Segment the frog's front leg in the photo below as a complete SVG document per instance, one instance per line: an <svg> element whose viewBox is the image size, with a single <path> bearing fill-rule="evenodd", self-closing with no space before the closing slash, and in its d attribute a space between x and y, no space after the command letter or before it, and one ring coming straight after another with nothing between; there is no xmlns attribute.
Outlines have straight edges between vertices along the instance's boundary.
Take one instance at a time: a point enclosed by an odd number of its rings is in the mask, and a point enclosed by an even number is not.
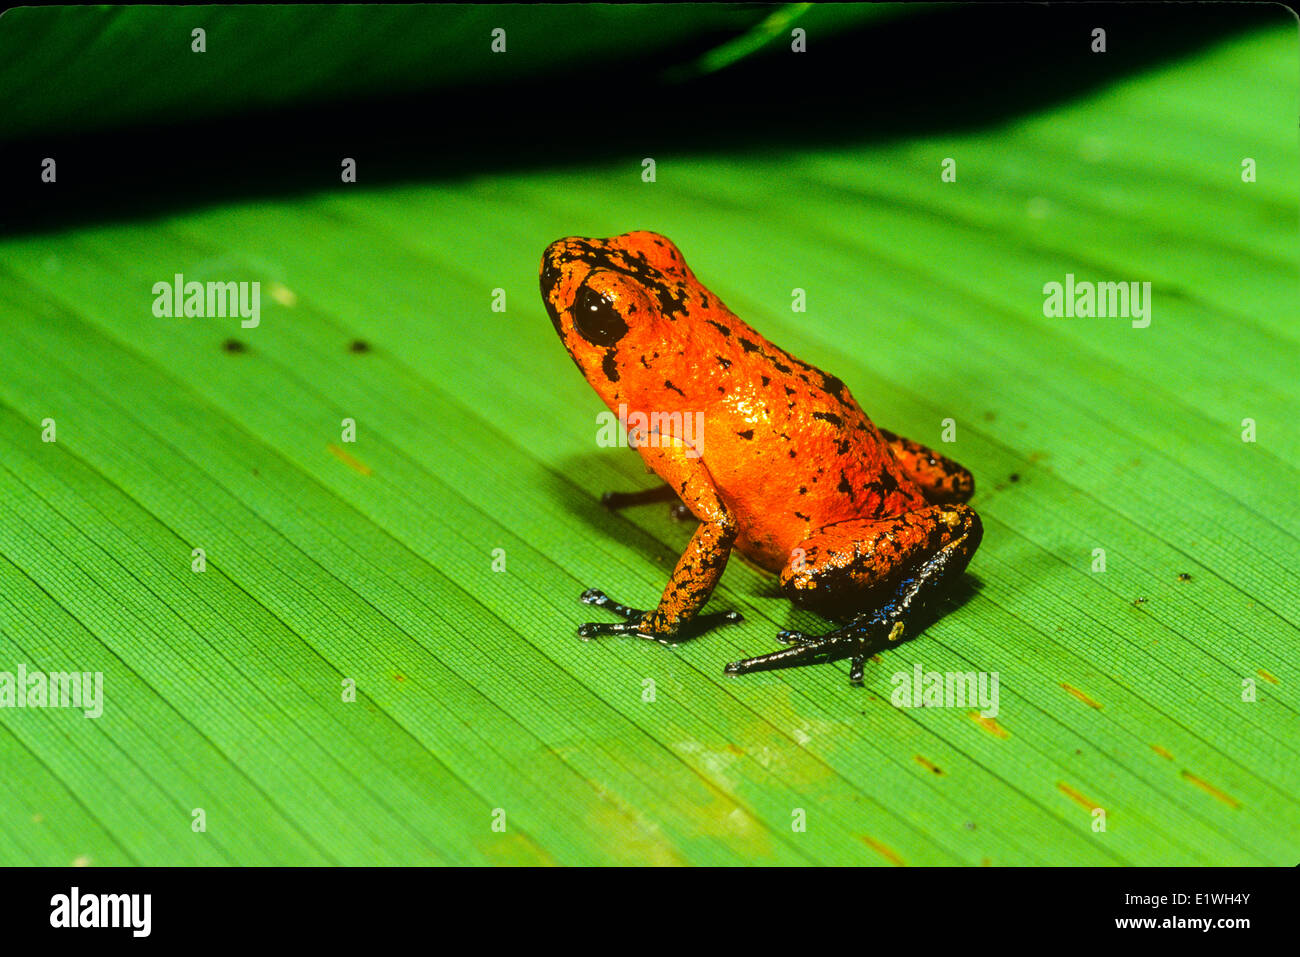
<svg viewBox="0 0 1300 957"><path fill-rule="evenodd" d="M683 627L692 621L711 595L724 569L737 533L736 521L719 497L703 461L689 455L687 447L664 438L661 447L640 449L647 461L668 483L667 488L688 504L700 523L677 564L657 606L645 612L616 602L597 589L589 589L581 595L582 602L611 610L626 620L615 623L587 623L579 627L578 634L584 639L613 634L629 634L657 641L670 641L679 638ZM724 612L719 619L729 622L742 620L737 612Z"/></svg>
<svg viewBox="0 0 1300 957"><path fill-rule="evenodd" d="M778 633L778 640L795 643L790 648L726 665L726 673L739 674L852 658L850 681L861 681L865 658L915 635L921 621L967 565L982 538L982 524L974 510L964 505L934 505L901 515L877 520L847 521L823 528L800 544L781 575L782 591L797 603L827 617L846 622L842 627L817 637L790 630Z"/></svg>

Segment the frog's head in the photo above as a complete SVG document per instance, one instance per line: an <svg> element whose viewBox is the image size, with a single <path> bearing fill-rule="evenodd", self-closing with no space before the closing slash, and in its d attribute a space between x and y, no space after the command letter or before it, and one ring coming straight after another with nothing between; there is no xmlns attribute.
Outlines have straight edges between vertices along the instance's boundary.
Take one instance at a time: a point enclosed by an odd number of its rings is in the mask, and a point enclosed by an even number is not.
<svg viewBox="0 0 1300 957"><path fill-rule="evenodd" d="M593 387L608 401L621 394L628 375L635 376L640 358L674 336L671 324L687 314L687 289L695 281L675 244L654 232L637 231L606 239L568 237L549 244L542 257L539 286L545 307L566 349ZM689 335L689 327L683 327L681 335Z"/></svg>

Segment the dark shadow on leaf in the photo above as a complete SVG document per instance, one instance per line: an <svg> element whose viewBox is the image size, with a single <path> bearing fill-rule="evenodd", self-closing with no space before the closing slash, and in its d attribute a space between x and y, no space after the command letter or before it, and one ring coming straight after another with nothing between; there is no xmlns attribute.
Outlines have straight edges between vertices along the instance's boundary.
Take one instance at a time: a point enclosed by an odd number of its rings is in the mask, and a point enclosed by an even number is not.
<svg viewBox="0 0 1300 957"><path fill-rule="evenodd" d="M371 101L259 113L177 127L136 127L90 137L48 138L9 144L0 153L0 203L7 232L44 230L89 221L151 217L175 210L338 190L340 157L359 157L360 188L426 181L455 181L504 170L551 169L596 162L625 162L634 177L646 155L668 162L686 155L726 154L776 158L817 145L863 145L938 131L958 132L995 126L1097 90L1202 49L1234 33L1276 25L1285 14L1274 5L1208 4L970 4L914 13L833 36L813 37L808 54L791 56L783 43L720 72L674 86L661 78L667 64L638 61L631 50L626 66L615 73L580 68L508 87L457 88ZM55 189L32 174L45 156L58 156L59 181ZM550 91L567 91L572 101L566 116L538 106ZM1100 24L1107 30L1107 53L1090 52L1091 32ZM589 110L596 109L623 122L591 123Z"/></svg>

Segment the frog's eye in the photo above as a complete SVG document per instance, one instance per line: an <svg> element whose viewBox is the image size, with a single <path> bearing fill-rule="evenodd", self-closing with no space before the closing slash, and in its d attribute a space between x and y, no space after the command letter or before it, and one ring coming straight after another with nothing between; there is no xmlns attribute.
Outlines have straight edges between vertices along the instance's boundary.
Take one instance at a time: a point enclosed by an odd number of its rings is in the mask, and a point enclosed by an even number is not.
<svg viewBox="0 0 1300 957"><path fill-rule="evenodd" d="M575 328L582 337L593 344L601 346L612 346L628 332L628 326L618 313L609 299L587 286L583 286L577 295L572 311Z"/></svg>

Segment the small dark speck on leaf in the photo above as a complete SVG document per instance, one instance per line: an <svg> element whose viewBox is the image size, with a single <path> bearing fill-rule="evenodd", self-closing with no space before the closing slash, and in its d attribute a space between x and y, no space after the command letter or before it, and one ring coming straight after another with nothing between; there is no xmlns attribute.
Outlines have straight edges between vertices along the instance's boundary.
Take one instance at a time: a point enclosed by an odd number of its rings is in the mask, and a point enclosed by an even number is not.
<svg viewBox="0 0 1300 957"><path fill-rule="evenodd" d="M1133 600L1132 605L1137 606L1147 601L1146 597L1138 597Z"/></svg>
<svg viewBox="0 0 1300 957"><path fill-rule="evenodd" d="M1178 574L1178 581L1190 581L1192 578L1191 574L1184 572Z"/></svg>
<svg viewBox="0 0 1300 957"><path fill-rule="evenodd" d="M231 338L224 341L222 348L227 352L234 353L241 353L247 351L247 347L242 341Z"/></svg>
<svg viewBox="0 0 1300 957"><path fill-rule="evenodd" d="M370 351L370 345L364 340L357 339L352 341L349 346L349 350L354 353L364 353Z"/></svg>
<svg viewBox="0 0 1300 957"><path fill-rule="evenodd" d="M1014 483L1019 481L1020 477L1019 473L1012 473L1009 477L1009 481Z"/></svg>

